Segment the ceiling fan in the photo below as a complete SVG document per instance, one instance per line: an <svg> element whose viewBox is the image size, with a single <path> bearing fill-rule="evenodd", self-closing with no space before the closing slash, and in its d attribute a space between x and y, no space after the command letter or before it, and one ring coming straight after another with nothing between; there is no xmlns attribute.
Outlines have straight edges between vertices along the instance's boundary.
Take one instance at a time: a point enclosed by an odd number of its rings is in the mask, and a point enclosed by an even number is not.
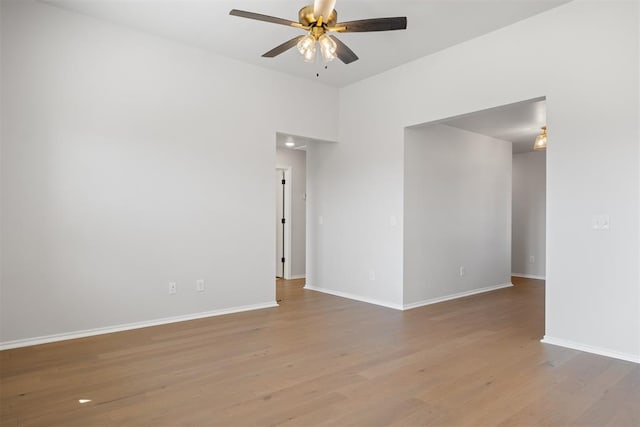
<svg viewBox="0 0 640 427"><path fill-rule="evenodd" d="M354 52L336 37L328 33L365 32L403 30L407 27L407 17L397 17L368 19L337 23L337 11L334 8L336 0L315 0L313 5L304 6L299 12L299 22L291 21L284 19L256 13L234 9L230 11L230 15L262 21L284 25L305 30L308 34L295 37L285 42L262 55L262 57L272 58L296 46L306 62L314 62L316 57L316 44L319 44L323 59L328 62L338 57L345 65L355 61L359 58Z"/></svg>

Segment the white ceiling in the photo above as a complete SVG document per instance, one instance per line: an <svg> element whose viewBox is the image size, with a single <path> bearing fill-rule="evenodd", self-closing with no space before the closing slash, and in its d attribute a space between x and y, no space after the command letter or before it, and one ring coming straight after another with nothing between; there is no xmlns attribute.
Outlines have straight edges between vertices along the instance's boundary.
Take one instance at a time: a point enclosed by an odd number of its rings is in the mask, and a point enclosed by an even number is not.
<svg viewBox="0 0 640 427"><path fill-rule="evenodd" d="M331 143L335 141L327 141L315 139L294 135L277 132L276 135L276 147L282 149L288 149L301 150L306 151L307 145L314 143ZM292 148L286 145L287 142L292 142L295 144Z"/></svg>
<svg viewBox="0 0 640 427"><path fill-rule="evenodd" d="M336 5L339 21L345 21L379 17L408 16L408 29L404 31L340 34L340 38L359 56L359 60L349 65L336 61L330 62L326 71L321 60L313 64L304 63L295 48L275 58L261 58L262 53L303 32L294 28L231 16L227 14L233 8L251 11L297 21L298 10L311 0L303 1L241 0L237 1L201 0L43 0L50 4L203 48L228 57L339 87L343 86L500 28L565 3L570 0L424 0L420 1L392 0L338 0Z"/></svg>
<svg viewBox="0 0 640 427"><path fill-rule="evenodd" d="M546 126L546 105L544 100L534 100L503 106L469 114L440 122L445 125L485 135L498 139L513 142L513 154L533 151L533 145L536 137L540 132L542 126Z"/></svg>

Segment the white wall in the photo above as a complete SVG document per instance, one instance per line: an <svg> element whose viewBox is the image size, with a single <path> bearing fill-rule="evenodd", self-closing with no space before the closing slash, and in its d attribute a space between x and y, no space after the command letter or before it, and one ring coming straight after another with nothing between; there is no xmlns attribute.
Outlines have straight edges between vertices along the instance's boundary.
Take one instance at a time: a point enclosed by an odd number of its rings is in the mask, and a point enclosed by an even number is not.
<svg viewBox="0 0 640 427"><path fill-rule="evenodd" d="M276 164L280 167L291 167L292 175L291 225L291 273L292 277L301 277L305 275L306 244L306 202L304 198L306 193L306 152L301 150L297 150L281 148L277 148L276 153Z"/></svg>
<svg viewBox="0 0 640 427"><path fill-rule="evenodd" d="M413 304L485 288L510 284L511 246L511 143L482 135L442 125L431 125L405 131L404 208L404 305ZM464 267L464 276L460 277L460 267Z"/></svg>
<svg viewBox="0 0 640 427"><path fill-rule="evenodd" d="M511 270L513 274L543 278L545 274L545 242L546 220L546 152L542 151L513 154L513 188L512 245Z"/></svg>
<svg viewBox="0 0 640 427"><path fill-rule="evenodd" d="M403 217L403 128L546 95L549 136L548 150L546 335L558 342L629 358L640 358L639 212L638 57L638 3L617 1L603 2L575 1L497 31L343 88L340 92L339 144L309 153L308 168L318 182L311 217L325 215L324 225L313 224L315 243L314 286L399 305L403 299L403 253L402 226L390 227L389 216ZM591 216L602 212L611 215L612 227L610 233L591 231ZM376 281L368 281L367 270L376 269ZM323 163L311 172L311 164L316 160Z"/></svg>
<svg viewBox="0 0 640 427"><path fill-rule="evenodd" d="M31 1L2 1L1 41L2 155L2 255L0 342L9 341L255 304L274 303L273 184L276 131L331 140L336 139L337 115L333 107L338 90L234 61L192 48ZM322 129L307 120L308 111L295 102L301 92L314 99L314 110ZM206 279L206 293L195 293L195 280ZM168 295L168 281L178 282L178 294Z"/></svg>
<svg viewBox="0 0 640 427"><path fill-rule="evenodd" d="M308 241L307 274L307 285L326 291L339 291L341 295L398 308L402 305L402 177L393 175L401 166L396 164L397 153L390 141L388 130L377 125L382 119L374 114L363 114L354 109L375 106L377 102L365 107L361 105L346 105L341 96L340 119L340 142L336 144L314 144L307 146ZM398 127L396 134L402 139L403 127ZM366 140L378 141L367 145Z"/></svg>

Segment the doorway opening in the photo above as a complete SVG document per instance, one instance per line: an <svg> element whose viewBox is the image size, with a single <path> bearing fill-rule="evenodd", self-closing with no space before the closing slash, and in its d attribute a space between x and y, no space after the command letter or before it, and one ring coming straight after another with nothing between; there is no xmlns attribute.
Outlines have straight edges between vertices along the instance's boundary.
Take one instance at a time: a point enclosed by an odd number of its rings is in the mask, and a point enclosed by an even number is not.
<svg viewBox="0 0 640 427"><path fill-rule="evenodd" d="M314 204L313 195L323 192L321 182L318 178L323 165L323 158L331 144L335 145L336 141L323 140L291 134L276 132L276 155L275 208L274 212L275 228L274 240L275 254L275 285L277 302L298 301L304 297L303 288L316 280L313 267L317 260L317 253L313 250L318 241L319 229L322 225L322 216L311 218L308 213L318 209ZM282 171L284 171L284 190L282 182Z"/></svg>
<svg viewBox="0 0 640 427"><path fill-rule="evenodd" d="M277 133L276 140L275 197L275 268L277 301L281 301L285 297L279 288L296 286L301 288L304 284L306 273L306 190L306 154L307 140L303 138Z"/></svg>
<svg viewBox="0 0 640 427"><path fill-rule="evenodd" d="M546 99L542 97L405 128L404 225L404 306L415 307L439 301L515 286L515 291L531 295L535 307L544 306L546 251L546 152L533 150L537 136L547 124ZM536 312L532 321L540 335L544 336L544 309Z"/></svg>
<svg viewBox="0 0 640 427"><path fill-rule="evenodd" d="M503 106L447 120L443 124L466 131L473 132L512 143L511 168L512 181L511 192L511 276L520 278L545 280L546 260L545 250L546 240L546 150L534 150L534 143L546 127L546 100L542 98Z"/></svg>
<svg viewBox="0 0 640 427"><path fill-rule="evenodd" d="M292 167L281 167L276 167L275 179L276 215L276 221L275 225L276 231L276 257L275 261L276 269L276 278L287 279L291 278L292 212L291 205L292 171Z"/></svg>

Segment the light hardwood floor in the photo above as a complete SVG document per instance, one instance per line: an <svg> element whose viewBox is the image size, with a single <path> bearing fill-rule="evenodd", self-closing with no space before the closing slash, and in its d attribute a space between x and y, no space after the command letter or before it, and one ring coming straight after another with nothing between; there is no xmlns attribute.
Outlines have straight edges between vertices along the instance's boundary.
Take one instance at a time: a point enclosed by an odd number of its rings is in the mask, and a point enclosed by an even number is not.
<svg viewBox="0 0 640 427"><path fill-rule="evenodd" d="M1 352L1 426L32 425L106 426L111 425L205 426L296 425L378 425L489 426L640 425L640 365L539 343L544 327L544 284L539 281L514 278L515 287L402 312L302 289L303 281L278 282L279 307ZM81 405L78 399L92 399Z"/></svg>

